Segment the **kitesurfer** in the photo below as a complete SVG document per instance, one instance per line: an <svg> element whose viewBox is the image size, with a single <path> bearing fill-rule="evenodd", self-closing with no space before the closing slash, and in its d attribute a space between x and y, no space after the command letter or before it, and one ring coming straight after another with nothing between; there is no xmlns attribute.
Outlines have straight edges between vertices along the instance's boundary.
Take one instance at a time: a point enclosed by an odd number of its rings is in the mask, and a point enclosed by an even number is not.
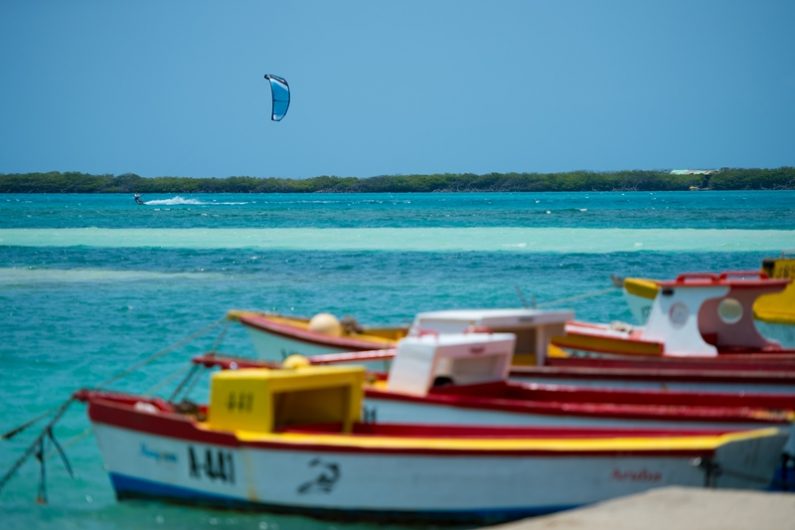
<svg viewBox="0 0 795 530"><path fill-rule="evenodd" d="M143 205L145 204L143 200L142 201L141 196L139 193L135 193L134 195L134 199L137 205Z"/></svg>

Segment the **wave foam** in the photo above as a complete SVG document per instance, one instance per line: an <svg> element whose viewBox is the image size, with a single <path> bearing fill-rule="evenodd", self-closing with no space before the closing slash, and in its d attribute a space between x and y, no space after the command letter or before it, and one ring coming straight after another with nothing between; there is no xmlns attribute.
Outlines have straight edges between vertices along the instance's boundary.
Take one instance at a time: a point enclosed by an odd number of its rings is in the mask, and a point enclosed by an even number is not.
<svg viewBox="0 0 795 530"><path fill-rule="evenodd" d="M247 202L219 202L213 201L207 202L196 199L184 198L180 196L176 196L169 199L150 200L143 203L146 205L241 205L250 204Z"/></svg>

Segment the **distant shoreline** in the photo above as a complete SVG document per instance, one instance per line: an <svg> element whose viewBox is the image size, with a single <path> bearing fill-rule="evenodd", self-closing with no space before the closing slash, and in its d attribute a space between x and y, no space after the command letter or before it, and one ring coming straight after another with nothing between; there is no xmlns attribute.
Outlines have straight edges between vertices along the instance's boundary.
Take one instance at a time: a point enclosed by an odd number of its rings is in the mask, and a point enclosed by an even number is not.
<svg viewBox="0 0 795 530"><path fill-rule="evenodd" d="M589 191L786 190L795 190L795 167L775 168L725 168L707 171L677 171L632 170L609 172L578 171L554 173L520 173L397 175L379 176L366 178L322 176L303 179L247 177L237 176L222 178L162 177L143 177L130 173L115 175L106 174L98 175L75 172L18 173L0 174L0 193L276 193L304 193L325 192L329 193L414 192L524 192Z"/></svg>

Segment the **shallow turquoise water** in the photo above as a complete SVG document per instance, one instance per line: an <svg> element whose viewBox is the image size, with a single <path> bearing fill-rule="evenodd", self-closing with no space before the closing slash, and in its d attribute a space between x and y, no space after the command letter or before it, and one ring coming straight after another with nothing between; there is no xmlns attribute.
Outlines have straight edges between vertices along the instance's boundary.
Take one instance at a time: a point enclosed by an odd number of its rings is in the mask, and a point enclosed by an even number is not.
<svg viewBox="0 0 795 530"><path fill-rule="evenodd" d="M6 406L0 427L3 431L62 401L77 387L95 385L123 368L220 319L230 307L309 315L324 310L372 324L407 323L417 311L461 307L520 306L520 295L543 306L573 308L580 318L591 320L631 319L619 291L610 288L610 274L666 277L692 270L757 269L762 258L795 248L795 192L633 193L488 194L248 195L144 196L145 201L162 201L138 208L127 195L0 195L0 393ZM120 529L162 526L166 528L367 528L371 526L320 522L297 517L192 509L157 503L115 502L81 405L74 405L56 430L78 475L70 480L56 459L48 461L49 506L35 505L39 468L29 462L0 494L6 528L59 528ZM215 331L114 386L138 391L149 389L168 376L181 374L187 358L213 345ZM0 445L0 471L6 470L36 432L32 430ZM251 351L243 331L230 326L220 349L246 355ZM207 387L198 386L192 396L201 400Z"/></svg>

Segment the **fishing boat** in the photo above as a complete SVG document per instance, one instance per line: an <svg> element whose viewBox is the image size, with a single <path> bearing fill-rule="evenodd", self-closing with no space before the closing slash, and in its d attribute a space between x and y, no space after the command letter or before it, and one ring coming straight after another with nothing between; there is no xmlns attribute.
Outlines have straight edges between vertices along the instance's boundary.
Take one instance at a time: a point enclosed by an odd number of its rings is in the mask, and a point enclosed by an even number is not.
<svg viewBox="0 0 795 530"><path fill-rule="evenodd" d="M304 367L292 370L241 369L216 372L212 375L209 404L187 410L156 398L107 391L81 390L76 397L88 403L88 412L107 471L119 499L147 497L184 503L298 513L323 517L415 521L425 520L489 523L560 510L666 485L764 489L773 475L786 434L774 428L750 430L704 429L692 430L458 426L374 423L360 421L365 371L360 367Z"/></svg>
<svg viewBox="0 0 795 530"><path fill-rule="evenodd" d="M390 422L411 421L415 423L457 425L607 426L748 428L768 426L789 429L795 419L795 394L766 394L692 391L607 389L519 382L507 379L514 352L515 338L513 334L468 333L412 336L401 340L388 375L371 374L365 389L365 411L369 418ZM194 358L194 364L225 369L264 366L261 362L206 355ZM795 454L795 435L785 450L787 456Z"/></svg>
<svg viewBox="0 0 795 530"><path fill-rule="evenodd" d="M242 310L232 310L227 313L227 318L238 322L248 330L255 348L264 360L280 361L293 354L311 355L374 350L394 347L398 340L407 334L407 328L389 328L361 327L353 318L344 318L340 320L330 313L319 313L310 318Z"/></svg>
<svg viewBox="0 0 795 530"><path fill-rule="evenodd" d="M765 339L757 330L750 315L750 308L756 298L783 289L789 280L749 277L743 273L703 274L683 274L674 281L665 282L665 295L655 299L656 313L647 326L607 325L576 321L572 312L520 308L448 310L418 313L409 328L371 328L372 333L346 333L335 318L323 319L324 325L309 330L310 321L243 311L230 311L230 318L238 321L249 330L256 350L262 359L278 363L291 354L302 354L320 362L345 362L366 363L371 370L388 370L390 355L382 352L391 350L402 337L426 332L459 333L469 330L484 330L514 333L518 338L514 366L574 366L583 361L569 361L583 356L618 359L617 368L625 359L662 362L637 364L642 369L759 371L774 372L783 370L795 372L795 350L784 349L776 342ZM376 353L348 354L367 351Z"/></svg>
<svg viewBox="0 0 795 530"><path fill-rule="evenodd" d="M715 359L728 364L742 362L775 367L792 366L795 361L795 350L783 348L779 343L763 337L756 328L753 317L753 306L757 298L784 291L790 279L770 279L764 273L741 271L719 273L690 273L679 275L675 280L658 282L659 294L653 299L646 326L606 325L577 322L568 322L565 334L554 338L552 342L559 347L576 351L611 355L659 358L688 358Z"/></svg>
<svg viewBox="0 0 795 530"><path fill-rule="evenodd" d="M415 335L426 333L461 333L468 330L484 330L517 334L517 351L512 363L520 365L537 364L536 351L547 350L547 345L553 336L564 333L565 324L574 317L572 312L516 308L502 309L471 309L435 311L418 313L409 328L354 328L360 331L348 331L353 327L336 319L333 315L322 313L310 319L306 319L247 311L233 310L228 313L228 318L239 322L248 330L260 359L279 363L291 355L298 354L317 360L319 364L352 362L365 365L374 370L388 370L394 348L400 340L410 334ZM360 355L348 355L353 352L367 352Z"/></svg>
<svg viewBox="0 0 795 530"><path fill-rule="evenodd" d="M795 282L791 282L782 292L762 296L753 302L753 311L754 323L763 335L779 342L784 346L795 347ZM624 278L622 282L625 296L634 318L640 325L645 324L648 319L653 302L660 290L659 281L645 278ZM751 276L756 275L776 279L795 279L795 257L780 257L763 260L761 270L747 272Z"/></svg>
<svg viewBox="0 0 795 530"><path fill-rule="evenodd" d="M516 338L510 375L513 379L562 384L590 385L600 387L628 387L673 390L694 390L718 392L795 393L795 363L785 355L767 356L763 354L722 356L711 358L692 357L612 356L570 356L554 345L564 335L573 316L572 312L506 308L508 309L474 309L425 312L417 314L408 332L410 336L486 331L513 334ZM354 364L363 365L373 372L388 372L395 352L393 348L311 355L305 356L308 362L315 365ZM280 363L282 356L257 349L260 359Z"/></svg>

